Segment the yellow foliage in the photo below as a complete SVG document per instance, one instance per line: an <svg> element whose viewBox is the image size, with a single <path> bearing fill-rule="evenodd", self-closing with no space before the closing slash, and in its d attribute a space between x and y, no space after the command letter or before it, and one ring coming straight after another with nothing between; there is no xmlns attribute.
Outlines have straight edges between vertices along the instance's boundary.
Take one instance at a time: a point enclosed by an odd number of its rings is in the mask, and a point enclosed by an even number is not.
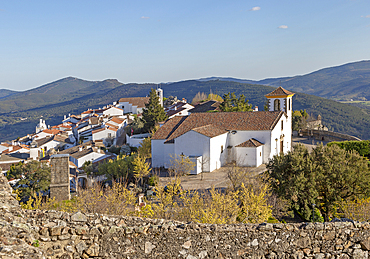
<svg viewBox="0 0 370 259"><path fill-rule="evenodd" d="M241 212L238 218L240 222L247 223L258 223L267 221L268 218L272 216L272 211L271 206L268 205L266 197L268 193L269 189L268 185L263 184L258 192L253 190L250 186L249 188L245 187L244 183L242 183L240 188L238 192L239 197L241 206Z"/></svg>
<svg viewBox="0 0 370 259"><path fill-rule="evenodd" d="M369 198L363 199L358 199L350 201L351 200L348 201L342 200L338 207L340 212L337 213L336 217L341 217L348 218L354 220L363 222L366 221L370 221L370 196Z"/></svg>

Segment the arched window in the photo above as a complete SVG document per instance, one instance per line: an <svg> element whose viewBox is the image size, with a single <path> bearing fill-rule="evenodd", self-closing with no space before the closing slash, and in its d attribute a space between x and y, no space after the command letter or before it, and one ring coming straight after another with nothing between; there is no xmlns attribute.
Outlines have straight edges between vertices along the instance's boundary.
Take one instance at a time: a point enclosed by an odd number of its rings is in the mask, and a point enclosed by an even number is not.
<svg viewBox="0 0 370 259"><path fill-rule="evenodd" d="M289 108L288 110L290 111L291 109L291 99L289 99L289 104L288 102Z"/></svg>
<svg viewBox="0 0 370 259"><path fill-rule="evenodd" d="M274 102L274 111L280 111L280 100L278 99L277 98Z"/></svg>

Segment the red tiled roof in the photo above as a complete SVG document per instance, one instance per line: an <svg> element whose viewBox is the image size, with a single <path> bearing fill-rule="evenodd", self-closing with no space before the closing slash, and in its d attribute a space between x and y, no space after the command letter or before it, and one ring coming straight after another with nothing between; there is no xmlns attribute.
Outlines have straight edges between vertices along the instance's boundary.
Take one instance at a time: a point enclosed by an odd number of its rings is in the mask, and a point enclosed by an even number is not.
<svg viewBox="0 0 370 259"><path fill-rule="evenodd" d="M122 110L122 111L124 110L118 107L112 106L108 107L103 111L106 111L113 108L115 109ZM123 99L122 97L121 99Z"/></svg>
<svg viewBox="0 0 370 259"><path fill-rule="evenodd" d="M150 102L149 101L149 97L133 97L129 98L122 98L118 101L121 103L122 102L128 102L134 106L137 106L139 108L144 108L146 103Z"/></svg>
<svg viewBox="0 0 370 259"><path fill-rule="evenodd" d="M212 137L210 138L229 132L223 129L219 128L218 128L212 125L206 125L201 127L195 128L192 130L206 136L210 137Z"/></svg>
<svg viewBox="0 0 370 259"><path fill-rule="evenodd" d="M250 139L236 146L237 147L258 147L264 145L264 144L253 138Z"/></svg>
<svg viewBox="0 0 370 259"><path fill-rule="evenodd" d="M295 94L285 89L280 86L281 87L279 87L272 92L264 96L266 97L271 96L271 97L276 96L284 96L293 95Z"/></svg>
<svg viewBox="0 0 370 259"><path fill-rule="evenodd" d="M212 125L216 128L227 131L232 130L255 131L269 130L273 129L278 121L285 113L282 111L257 111L255 112L226 112L204 113L193 113L188 116L177 116L169 120L153 135L152 139L164 139L171 140L176 138L187 132L196 128L208 125Z"/></svg>
<svg viewBox="0 0 370 259"><path fill-rule="evenodd" d="M124 119L120 119L120 118L113 117L111 120L113 122L117 123L118 124L122 124L124 121Z"/></svg>

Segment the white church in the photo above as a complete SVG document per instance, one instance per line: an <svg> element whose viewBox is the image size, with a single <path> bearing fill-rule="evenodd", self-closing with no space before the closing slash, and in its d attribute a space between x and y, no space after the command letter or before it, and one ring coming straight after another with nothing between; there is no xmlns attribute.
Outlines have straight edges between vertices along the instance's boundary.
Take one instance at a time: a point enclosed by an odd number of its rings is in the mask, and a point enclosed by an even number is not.
<svg viewBox="0 0 370 259"><path fill-rule="evenodd" d="M191 173L197 174L201 172L211 172L223 166L228 163L234 162L239 166L257 167L266 162L279 152L286 153L291 150L292 120L292 97L295 94L280 87L265 96L269 102L269 111L231 112L193 113L187 116L177 116L166 121L153 136L151 141L152 147L152 167L168 167L172 156L177 155L190 157L196 164L195 170Z"/></svg>

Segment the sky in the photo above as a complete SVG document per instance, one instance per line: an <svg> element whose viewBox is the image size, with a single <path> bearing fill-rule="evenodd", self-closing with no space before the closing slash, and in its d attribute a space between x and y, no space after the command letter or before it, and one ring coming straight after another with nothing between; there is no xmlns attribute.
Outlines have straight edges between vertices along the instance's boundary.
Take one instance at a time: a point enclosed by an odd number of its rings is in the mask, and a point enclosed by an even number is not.
<svg viewBox="0 0 370 259"><path fill-rule="evenodd" d="M91 81L113 78L123 83L149 83L171 82L215 76L258 80L267 78L300 75L305 74L324 68L362 60L370 60L370 0L312 0L308 1L286 0L257 0L253 1L225 0L106 0L102 1L88 0L35 0L31 1L11 0L0 0L0 89L23 90L30 89L66 77L71 76Z"/></svg>

